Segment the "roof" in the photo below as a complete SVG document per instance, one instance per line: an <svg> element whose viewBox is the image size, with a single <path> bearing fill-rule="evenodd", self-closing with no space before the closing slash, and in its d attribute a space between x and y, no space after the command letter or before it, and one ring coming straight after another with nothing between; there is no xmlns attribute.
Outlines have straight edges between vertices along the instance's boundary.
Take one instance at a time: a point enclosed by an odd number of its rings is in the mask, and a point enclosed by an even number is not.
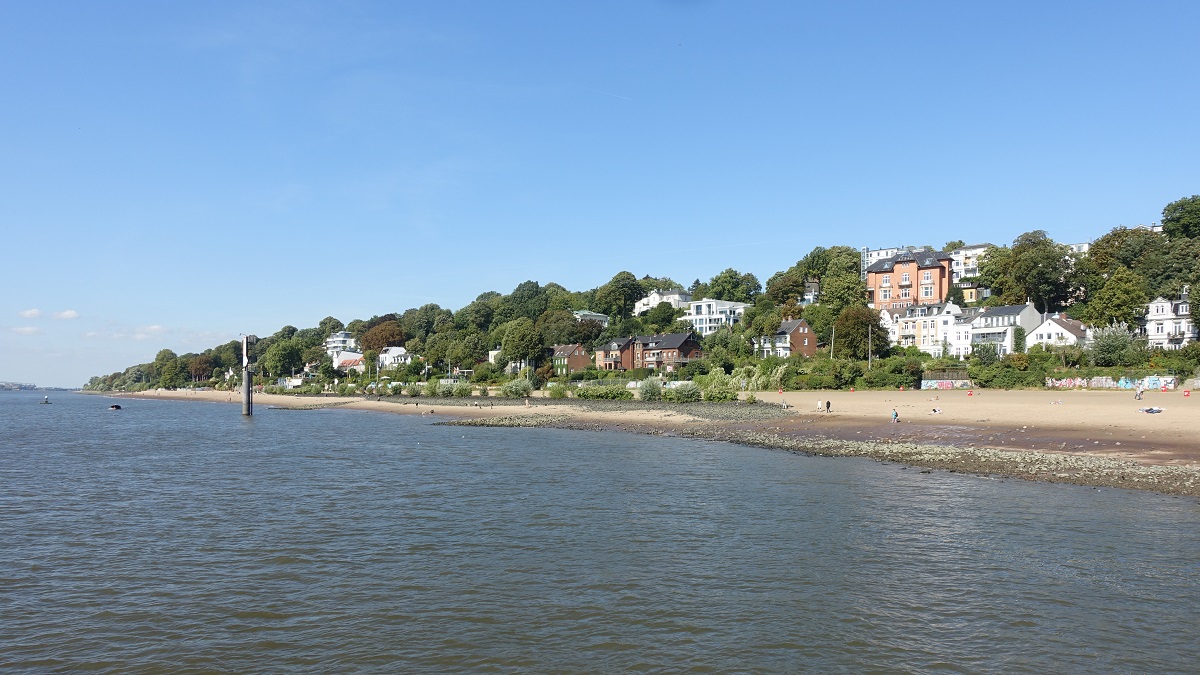
<svg viewBox="0 0 1200 675"><path fill-rule="evenodd" d="M789 334L802 324L807 326L807 322L803 319L798 319L794 320L785 320L781 322L780 328L776 331L775 335L782 335Z"/></svg>
<svg viewBox="0 0 1200 675"><path fill-rule="evenodd" d="M571 356L573 351L577 349L582 349L586 354L586 350L581 343L574 343L576 344L560 345L556 345L552 347L553 351L553 357L567 357Z"/></svg>
<svg viewBox="0 0 1200 675"><path fill-rule="evenodd" d="M656 343L655 349L677 349L690 339L694 341L694 335L691 333L671 333L667 334L646 336L637 336L636 340L644 345L652 343Z"/></svg>
<svg viewBox="0 0 1200 675"><path fill-rule="evenodd" d="M867 267L866 272L890 272L898 263L916 263L918 268L929 268L942 266L939 261L953 259L945 252L921 250L919 251L904 251L885 259L879 260Z"/></svg>
<svg viewBox="0 0 1200 675"><path fill-rule="evenodd" d="M1051 322L1061 327L1065 330L1078 338L1086 338L1087 333L1086 328L1081 321L1066 317L1056 316L1052 316L1047 321Z"/></svg>
<svg viewBox="0 0 1200 675"><path fill-rule="evenodd" d="M982 315L991 316L1002 316L1015 315L1019 314L1028 307L1031 307L1031 304L1027 303L1026 304L989 307L982 312Z"/></svg>
<svg viewBox="0 0 1200 675"><path fill-rule="evenodd" d="M596 345L596 350L611 351L624 349L629 345L633 338L615 338Z"/></svg>

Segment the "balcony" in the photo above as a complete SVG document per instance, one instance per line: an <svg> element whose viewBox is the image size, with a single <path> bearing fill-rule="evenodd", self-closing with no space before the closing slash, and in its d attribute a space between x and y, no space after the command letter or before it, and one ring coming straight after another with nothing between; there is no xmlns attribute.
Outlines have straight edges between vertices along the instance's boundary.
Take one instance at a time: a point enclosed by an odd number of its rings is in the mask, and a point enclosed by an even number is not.
<svg viewBox="0 0 1200 675"><path fill-rule="evenodd" d="M908 281L902 280L898 282L898 286L903 287L910 287L913 285L911 281Z"/></svg>

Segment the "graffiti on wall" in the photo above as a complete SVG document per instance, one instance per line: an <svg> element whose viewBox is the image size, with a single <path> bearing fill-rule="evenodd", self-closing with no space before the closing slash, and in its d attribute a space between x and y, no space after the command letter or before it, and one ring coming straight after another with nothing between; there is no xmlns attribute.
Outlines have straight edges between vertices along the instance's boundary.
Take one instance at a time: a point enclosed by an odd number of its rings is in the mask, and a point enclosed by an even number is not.
<svg viewBox="0 0 1200 675"><path fill-rule="evenodd" d="M1100 376L1089 378L1078 377L1068 378L1046 378L1046 388L1058 389L1083 388L1090 389L1112 389L1131 390L1135 389L1140 385L1146 389L1160 389L1164 387L1172 390L1177 387L1177 378L1173 376L1164 376L1152 375L1140 379L1126 377L1114 378L1110 376Z"/></svg>

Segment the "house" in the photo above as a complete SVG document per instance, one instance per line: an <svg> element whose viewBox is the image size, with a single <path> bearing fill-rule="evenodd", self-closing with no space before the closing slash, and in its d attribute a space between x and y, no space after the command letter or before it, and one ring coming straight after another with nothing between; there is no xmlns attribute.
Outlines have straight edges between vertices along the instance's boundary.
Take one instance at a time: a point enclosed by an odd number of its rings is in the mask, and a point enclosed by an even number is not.
<svg viewBox="0 0 1200 675"><path fill-rule="evenodd" d="M572 314L576 317L577 322L591 320L599 322L603 327L607 328L609 324L609 316L600 313L584 310L572 311Z"/></svg>
<svg viewBox="0 0 1200 675"><path fill-rule="evenodd" d="M815 356L817 349L817 336L812 331L808 323L803 319L782 321L779 328L771 335L765 335L752 341L756 355L764 358L771 355L787 358L793 354L802 354L807 357Z"/></svg>
<svg viewBox="0 0 1200 675"><path fill-rule="evenodd" d="M413 355L407 352L406 348L399 346L387 347L380 352L377 361L380 369L392 369L410 364L413 360Z"/></svg>
<svg viewBox="0 0 1200 675"><path fill-rule="evenodd" d="M1047 347L1077 345L1083 346L1091 341L1091 329L1080 321L1057 314L1053 314L1045 319L1042 323L1028 333L1026 340L1026 350L1038 344Z"/></svg>
<svg viewBox="0 0 1200 675"><path fill-rule="evenodd" d="M805 306L815 304L819 301L820 291L820 284L819 280L806 280L804 294L799 304Z"/></svg>
<svg viewBox="0 0 1200 675"><path fill-rule="evenodd" d="M870 305L877 309L902 309L914 304L931 304L943 302L950 284L952 259L945 253L923 250L901 252L891 257L876 261L866 269L866 281Z"/></svg>
<svg viewBox="0 0 1200 675"><path fill-rule="evenodd" d="M691 323L695 332L702 336L710 335L723 326L731 326L739 322L746 309L753 305L744 303L706 298L698 301L689 302L689 309L681 319Z"/></svg>
<svg viewBox="0 0 1200 675"><path fill-rule="evenodd" d="M676 309L686 308L691 300L691 294L683 290L660 292L656 290L635 303L633 310L633 316L638 316L656 307L663 302L666 302Z"/></svg>
<svg viewBox="0 0 1200 675"><path fill-rule="evenodd" d="M585 347L580 343L564 345L556 345L552 347L553 352L551 356L556 376L563 376L586 369L592 362Z"/></svg>
<svg viewBox="0 0 1200 675"><path fill-rule="evenodd" d="M1015 328L1021 327L1027 335L1041 324L1041 316L1030 301L1022 305L1012 305L986 308L971 321L971 346L972 352L982 344L994 344L998 354L1002 356L1015 352Z"/></svg>
<svg viewBox="0 0 1200 675"><path fill-rule="evenodd" d="M351 351L342 351L332 356L333 366L336 370L349 371L353 370L361 373L365 372L366 366L362 353Z"/></svg>
<svg viewBox="0 0 1200 675"><path fill-rule="evenodd" d="M943 355L944 346L948 343L956 321L956 317L962 314L962 309L953 303L946 302L929 305L917 305L909 306L897 322L897 345L903 347L915 346L922 351L938 358Z"/></svg>
<svg viewBox="0 0 1200 675"><path fill-rule="evenodd" d="M633 368L633 338L622 338L611 340L595 347L594 360L598 370L628 370Z"/></svg>
<svg viewBox="0 0 1200 675"><path fill-rule="evenodd" d="M660 335L638 336L633 339L633 363L635 368L648 368L671 372L694 359L699 359L703 356L697 336L693 333L673 333Z"/></svg>
<svg viewBox="0 0 1200 675"><path fill-rule="evenodd" d="M703 356L697 336L692 332L642 336L611 340L596 347L595 352L596 367L601 370L629 370L635 368L661 369L667 372L671 372L694 359L699 359Z"/></svg>
<svg viewBox="0 0 1200 675"><path fill-rule="evenodd" d="M978 244L960 247L947 252L952 260L951 270L952 282L958 282L965 277L975 277L979 275L979 264L988 249L994 246L989 243Z"/></svg>
<svg viewBox="0 0 1200 675"><path fill-rule="evenodd" d="M358 344L349 331L335 331L325 341L325 350L331 357L336 359L337 354L344 351L356 351L358 348Z"/></svg>
<svg viewBox="0 0 1200 675"><path fill-rule="evenodd" d="M866 280L866 270L875 263L895 256L903 252L911 252L928 250L923 246L902 246L898 247L893 247L874 249L870 249L864 246L860 250L860 272L862 280Z"/></svg>
<svg viewBox="0 0 1200 675"><path fill-rule="evenodd" d="M1144 331L1150 348L1156 347L1168 350L1176 350L1200 338L1190 316L1189 287L1185 285L1178 301L1170 301L1160 296L1148 303L1144 321Z"/></svg>
<svg viewBox="0 0 1200 675"><path fill-rule="evenodd" d="M991 295L990 289L982 287L977 283L973 282L959 282L953 284L962 290L963 296L963 302L966 304L974 304L982 301Z"/></svg>
<svg viewBox="0 0 1200 675"><path fill-rule="evenodd" d="M962 308L961 313L955 316L953 322L948 326L948 330L944 340L949 351L943 356L963 359L970 355L972 350L972 323L985 310L976 306L971 308Z"/></svg>

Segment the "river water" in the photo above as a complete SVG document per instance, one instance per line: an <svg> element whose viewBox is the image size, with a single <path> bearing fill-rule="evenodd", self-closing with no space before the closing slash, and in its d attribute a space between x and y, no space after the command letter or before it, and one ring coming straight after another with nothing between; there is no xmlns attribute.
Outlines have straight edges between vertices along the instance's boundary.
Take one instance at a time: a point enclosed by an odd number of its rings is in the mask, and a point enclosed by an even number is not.
<svg viewBox="0 0 1200 675"><path fill-rule="evenodd" d="M1195 500L1142 493L932 473L860 459L808 457L729 444L608 433L434 426L429 418L341 410L287 411L257 407L254 418L241 418L239 405L121 399L122 411L108 411L112 399L61 393L39 406L43 393L0 393L0 671L79 670L120 673L235 672L797 672L1197 672L1200 665L1200 507Z"/></svg>

